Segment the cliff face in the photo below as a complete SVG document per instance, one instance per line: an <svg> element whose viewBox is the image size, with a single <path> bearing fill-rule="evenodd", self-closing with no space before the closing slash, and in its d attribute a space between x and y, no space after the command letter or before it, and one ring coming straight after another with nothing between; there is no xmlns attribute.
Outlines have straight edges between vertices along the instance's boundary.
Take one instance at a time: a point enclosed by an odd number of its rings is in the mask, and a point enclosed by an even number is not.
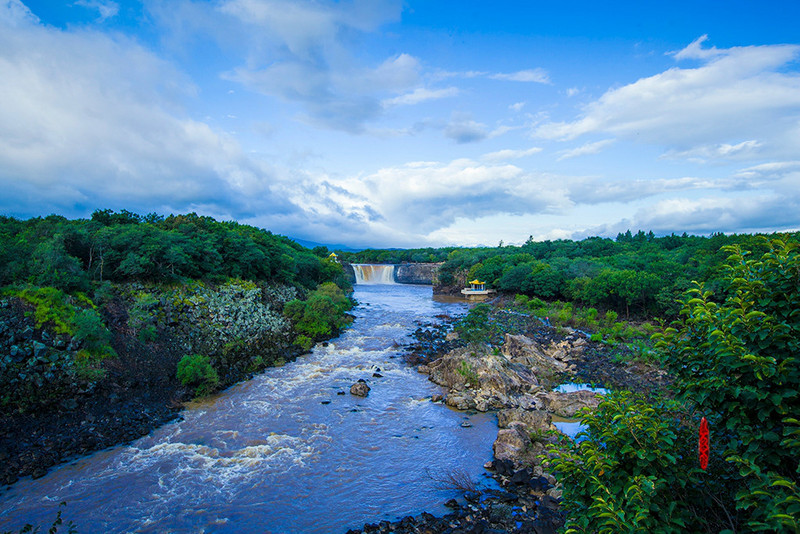
<svg viewBox="0 0 800 534"><path fill-rule="evenodd" d="M405 284L417 284L432 285L437 270L442 263L421 263L417 264L402 264L397 266L395 272L395 282Z"/></svg>

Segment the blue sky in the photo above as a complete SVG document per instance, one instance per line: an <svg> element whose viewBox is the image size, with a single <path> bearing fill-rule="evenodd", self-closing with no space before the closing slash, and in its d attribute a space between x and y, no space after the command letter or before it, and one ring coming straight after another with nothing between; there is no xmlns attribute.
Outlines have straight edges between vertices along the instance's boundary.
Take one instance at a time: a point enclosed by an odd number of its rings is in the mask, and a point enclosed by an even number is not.
<svg viewBox="0 0 800 534"><path fill-rule="evenodd" d="M641 229L658 233L767 232L800 228L800 2L504 2L436 1L124 0L0 1L0 213L21 218L55 213L83 218L99 207L166 214L191 211L259 226L293 237L322 243L386 247L520 243L528 239L580 238Z"/></svg>

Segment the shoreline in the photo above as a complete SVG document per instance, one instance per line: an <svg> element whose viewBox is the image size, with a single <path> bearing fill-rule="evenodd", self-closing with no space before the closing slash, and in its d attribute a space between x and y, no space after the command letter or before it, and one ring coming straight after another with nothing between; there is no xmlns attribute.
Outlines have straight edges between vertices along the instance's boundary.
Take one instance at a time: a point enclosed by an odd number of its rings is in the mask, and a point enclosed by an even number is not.
<svg viewBox="0 0 800 534"><path fill-rule="evenodd" d="M416 341L406 348L405 360L445 389L446 393L431 400L461 411L478 410L498 413L498 433L493 446L493 459L483 466L501 489L482 488L471 481L460 481L463 487L453 487L463 494L461 498L448 500L445 505L454 511L439 517L426 512L394 521L383 521L348 530L346 534L431 532L436 533L474 532L555 533L564 524L565 518L560 508L560 486L555 477L543 468L540 457L557 441L546 433L555 429L552 424L553 417L574 417L578 408L597 406L600 395L582 390L565 393L552 392L553 387L567 380L615 388L630 387L643 391L665 382L665 376L656 368L645 369L640 365L624 365L614 361L604 346L588 341L582 333L558 334L554 328L540 324L521 335L505 335L503 355L488 349L478 357L505 359L514 364L533 364L532 353L538 358L538 372L551 378L542 389L534 375L532 384L511 384L512 388L486 391L486 385L496 383L503 377L493 376L486 369L472 368L476 361L470 359L480 348L460 343L450 330L452 325L428 323L420 326L414 334ZM511 366L500 374L520 376L520 368ZM470 368L476 375L460 371Z"/></svg>

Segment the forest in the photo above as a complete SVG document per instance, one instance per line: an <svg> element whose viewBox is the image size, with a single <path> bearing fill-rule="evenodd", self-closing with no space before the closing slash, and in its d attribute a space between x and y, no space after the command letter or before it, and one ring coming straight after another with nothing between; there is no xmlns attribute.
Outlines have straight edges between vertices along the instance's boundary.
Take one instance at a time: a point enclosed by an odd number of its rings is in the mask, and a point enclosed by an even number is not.
<svg viewBox="0 0 800 534"><path fill-rule="evenodd" d="M0 289L2 293L1 342L6 353L0 363L1 406L6 410L24 412L73 403L64 399L103 383L110 370L130 364L134 354L163 354L168 374L196 394L208 394L311 347L314 341L331 337L347 324L346 312L353 304L345 295L351 284L340 264L320 257L286 237L235 222L221 222L192 213L166 217L98 209L88 220L69 220L58 215L22 220L0 216Z"/></svg>
<svg viewBox="0 0 800 534"><path fill-rule="evenodd" d="M739 245L755 253L765 251L763 235L727 235L718 233L708 236L671 235L658 237L651 232L619 233L615 238L590 237L579 241L563 240L528 241L520 246L461 248L450 247L401 250L366 250L358 252L341 252L340 256L345 262L362 263L441 262L438 281L441 286L460 285L477 278L499 291L547 300L563 300L579 305L614 311L626 317L675 319L679 311L679 299L694 281L703 281L710 290L724 291L728 283L724 275L725 246ZM783 239L793 242L800 240L800 234L780 234Z"/></svg>

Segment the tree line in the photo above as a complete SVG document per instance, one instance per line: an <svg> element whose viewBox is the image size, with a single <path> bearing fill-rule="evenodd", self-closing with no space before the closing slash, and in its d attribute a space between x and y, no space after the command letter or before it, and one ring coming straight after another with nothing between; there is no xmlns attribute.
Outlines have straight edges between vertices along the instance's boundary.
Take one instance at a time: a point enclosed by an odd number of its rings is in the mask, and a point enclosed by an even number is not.
<svg viewBox="0 0 800 534"><path fill-rule="evenodd" d="M710 290L724 291L729 284L724 275L724 264L727 256L722 247L738 245L757 253L764 251L764 242L759 235L726 235L718 232L710 236L669 235L658 237L652 232L633 232L627 231L612 238L592 237L581 240L553 240L535 241L531 238L521 246L427 248L403 250L366 250L358 252L341 252L340 257L345 261L366 263L442 262L438 275L441 285L454 285L477 278L500 291L548 300L563 300L586 306L614 310L626 316L655 316L675 318L680 310L678 299L691 285L692 281L703 281ZM800 240L800 233L772 235L795 243Z"/></svg>
<svg viewBox="0 0 800 534"><path fill-rule="evenodd" d="M165 217L154 214L143 216L126 211L98 210L88 219L71 220L57 215L20 220L0 215L0 287L20 283L53 287L67 292L86 291L93 282L175 282L185 279L197 279L220 282L232 278L296 286L300 288L311 289L326 281L343 281L341 269L287 238L262 229L229 221L222 222L192 213Z"/></svg>

